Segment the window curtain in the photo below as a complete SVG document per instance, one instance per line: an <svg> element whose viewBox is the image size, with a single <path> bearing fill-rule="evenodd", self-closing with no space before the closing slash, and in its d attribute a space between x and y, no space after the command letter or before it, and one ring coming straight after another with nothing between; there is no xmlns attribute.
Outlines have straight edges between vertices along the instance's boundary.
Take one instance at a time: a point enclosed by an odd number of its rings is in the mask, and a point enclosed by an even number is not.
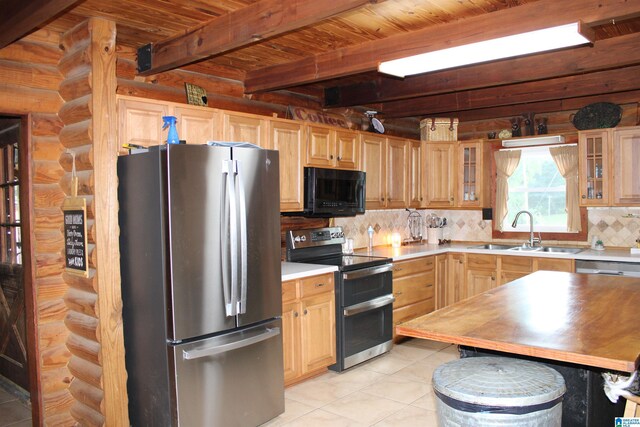
<svg viewBox="0 0 640 427"><path fill-rule="evenodd" d="M560 173L566 180L566 201L567 223L567 230L570 232L581 232L581 223L579 205L578 155L578 148L576 144L571 146L551 147L549 150L552 157L557 166Z"/></svg>
<svg viewBox="0 0 640 427"><path fill-rule="evenodd" d="M508 179L515 171L520 161L521 155L521 150L507 150L503 151L496 151L494 155L497 173L496 182L496 192L495 221L494 229L503 231L503 221L507 214L508 190Z"/></svg>

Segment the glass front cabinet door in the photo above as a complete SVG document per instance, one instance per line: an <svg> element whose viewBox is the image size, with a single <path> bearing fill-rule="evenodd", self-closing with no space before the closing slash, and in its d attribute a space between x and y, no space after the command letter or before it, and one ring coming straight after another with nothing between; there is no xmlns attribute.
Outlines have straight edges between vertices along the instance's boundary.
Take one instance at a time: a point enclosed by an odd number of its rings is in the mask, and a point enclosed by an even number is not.
<svg viewBox="0 0 640 427"><path fill-rule="evenodd" d="M600 129L598 130L579 132L579 164L580 202L580 206L607 206L609 203L609 180L610 176L609 165L609 148L610 134L609 130Z"/></svg>

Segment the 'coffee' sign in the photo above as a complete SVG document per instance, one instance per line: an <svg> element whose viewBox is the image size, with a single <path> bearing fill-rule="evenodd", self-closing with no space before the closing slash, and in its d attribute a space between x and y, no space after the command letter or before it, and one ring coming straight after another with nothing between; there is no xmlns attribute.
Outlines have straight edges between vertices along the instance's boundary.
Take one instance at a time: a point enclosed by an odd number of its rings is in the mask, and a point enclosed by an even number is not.
<svg viewBox="0 0 640 427"><path fill-rule="evenodd" d="M320 124L343 127L349 129L350 127L350 122L344 117L337 114L298 107L289 106L289 113L293 119L303 121Z"/></svg>

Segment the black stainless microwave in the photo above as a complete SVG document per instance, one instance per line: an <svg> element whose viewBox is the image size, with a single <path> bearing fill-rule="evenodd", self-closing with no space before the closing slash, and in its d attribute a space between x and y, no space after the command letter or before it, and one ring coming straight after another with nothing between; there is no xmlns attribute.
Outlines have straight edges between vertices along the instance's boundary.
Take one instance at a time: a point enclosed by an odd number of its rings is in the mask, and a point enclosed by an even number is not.
<svg viewBox="0 0 640 427"><path fill-rule="evenodd" d="M304 216L313 217L353 216L365 212L366 173L359 171L304 167Z"/></svg>

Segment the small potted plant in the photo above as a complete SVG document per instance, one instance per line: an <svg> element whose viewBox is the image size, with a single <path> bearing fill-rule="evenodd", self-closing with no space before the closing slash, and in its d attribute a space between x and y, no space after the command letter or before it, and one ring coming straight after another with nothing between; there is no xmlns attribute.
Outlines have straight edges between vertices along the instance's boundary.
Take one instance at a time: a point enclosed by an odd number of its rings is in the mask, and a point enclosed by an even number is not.
<svg viewBox="0 0 640 427"><path fill-rule="evenodd" d="M598 239L595 244L595 249L598 250L604 250L604 245L602 240Z"/></svg>

